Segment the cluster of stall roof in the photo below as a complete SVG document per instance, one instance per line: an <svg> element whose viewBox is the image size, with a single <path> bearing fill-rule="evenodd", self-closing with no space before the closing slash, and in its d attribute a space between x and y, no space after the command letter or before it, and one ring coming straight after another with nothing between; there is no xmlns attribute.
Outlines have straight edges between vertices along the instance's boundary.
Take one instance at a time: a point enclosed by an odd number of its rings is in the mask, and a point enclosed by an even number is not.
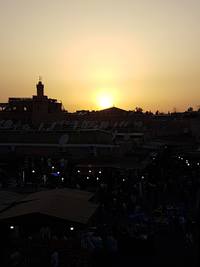
<svg viewBox="0 0 200 267"><path fill-rule="evenodd" d="M44 132L46 133L36 131L26 133L22 132L15 132L9 131L5 133L6 132L0 132L0 142L3 143L15 142L16 143L40 143L59 144L84 144L82 143L89 144L98 144L103 143L107 144L112 142L112 134L109 132L101 130L91 130L87 129L89 130L72 131L58 132L48 132L50 133Z"/></svg>
<svg viewBox="0 0 200 267"><path fill-rule="evenodd" d="M72 222L78 224L87 224L94 214L97 209L98 205L92 202L93 194L89 192L64 188L66 189L55 189L46 191L42 191L30 194L24 197L20 194L11 192L3 191L0 192L0 221L9 222L13 222L15 221L20 222L20 219L28 218L31 215L33 219L39 216L46 216L50 218L68 222Z"/></svg>
<svg viewBox="0 0 200 267"><path fill-rule="evenodd" d="M20 121L6 120L0 120L0 129L3 130L24 130L29 131L35 129L35 130L46 131L58 130L81 129L102 129L119 128L123 128L133 126L133 121L129 120L124 120L122 119L118 121L113 120L109 120L109 118L102 120L91 119L86 120L86 119L79 120L73 117L69 119L71 120L56 121L49 123L47 123L43 122L38 125L33 127L34 126L30 123L25 123Z"/></svg>

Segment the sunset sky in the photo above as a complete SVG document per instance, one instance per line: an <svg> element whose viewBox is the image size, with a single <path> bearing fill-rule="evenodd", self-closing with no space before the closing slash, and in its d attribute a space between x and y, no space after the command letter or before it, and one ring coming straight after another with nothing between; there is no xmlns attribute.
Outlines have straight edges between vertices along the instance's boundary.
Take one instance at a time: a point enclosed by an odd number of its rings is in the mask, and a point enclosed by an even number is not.
<svg viewBox="0 0 200 267"><path fill-rule="evenodd" d="M0 92L0 101L5 102L9 96L32 96L35 92L35 85L40 74L45 84L45 92L48 96L61 100L67 110L72 111L79 109L99 109L102 98L116 106L124 109L133 110L136 106L140 106L145 110L171 111L174 107L180 111L192 106L196 109L200 102L200 0L68 0L0 0Z"/></svg>

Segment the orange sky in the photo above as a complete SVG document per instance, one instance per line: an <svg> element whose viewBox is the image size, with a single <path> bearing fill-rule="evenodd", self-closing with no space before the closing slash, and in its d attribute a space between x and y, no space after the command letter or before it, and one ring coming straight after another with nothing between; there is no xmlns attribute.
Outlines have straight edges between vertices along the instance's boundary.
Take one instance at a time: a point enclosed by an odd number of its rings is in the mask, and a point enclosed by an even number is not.
<svg viewBox="0 0 200 267"><path fill-rule="evenodd" d="M6 101L9 96L30 96L35 93L35 84L40 74L43 78L46 94L62 101L66 109L72 111L79 109L100 109L99 102L102 95L112 98L112 104L125 109L134 109L137 105L146 110L153 110L167 111L175 108L182 111L192 105L195 109L200 103L200 55L199 51L200 43L200 2L196 0L175 0L171 1L157 0L142 0L138 1L130 0L46 0L0 0L0 19L1 31L0 54L1 61L0 68L1 92L0 101Z"/></svg>

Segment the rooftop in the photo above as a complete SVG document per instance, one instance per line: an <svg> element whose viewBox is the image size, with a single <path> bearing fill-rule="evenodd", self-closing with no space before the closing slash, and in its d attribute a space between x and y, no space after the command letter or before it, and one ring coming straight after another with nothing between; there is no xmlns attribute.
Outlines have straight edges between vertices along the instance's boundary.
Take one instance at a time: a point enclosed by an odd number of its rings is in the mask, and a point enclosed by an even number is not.
<svg viewBox="0 0 200 267"><path fill-rule="evenodd" d="M70 189L53 189L55 190L42 191L31 194L24 198L16 202L12 205L6 210L0 213L0 220L7 220L18 217L33 214L40 214L58 218L64 220L68 221L82 224L86 224L97 208L97 205L91 202L90 200L93 196L93 194L89 192L82 191Z"/></svg>

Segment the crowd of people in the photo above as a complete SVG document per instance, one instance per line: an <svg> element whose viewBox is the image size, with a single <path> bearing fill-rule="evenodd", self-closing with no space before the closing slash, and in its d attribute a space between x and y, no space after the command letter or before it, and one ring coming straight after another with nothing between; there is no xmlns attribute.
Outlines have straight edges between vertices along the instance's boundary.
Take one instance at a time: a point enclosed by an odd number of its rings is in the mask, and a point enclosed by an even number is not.
<svg viewBox="0 0 200 267"><path fill-rule="evenodd" d="M74 230L74 234L70 238L66 236L59 237L55 234L50 238L57 241L64 240L71 244L71 249L74 249L72 244L75 244L78 256L81 250L87 252L84 257L84 266L101 266L104 264L111 266L145 266L151 264L155 266L197 266L199 262L198 254L200 237L199 226L199 213L200 193L199 189L200 181L200 168L198 160L189 159L186 155L178 155L167 149L162 153L157 155L144 173L136 177L129 177L119 180L117 184L110 184L106 182L109 177L104 177L96 186L96 191L92 200L99 204L99 209L89 227L79 231ZM52 250L48 255L48 264L45 266L83 266L83 262L76 256L76 261L68 262L65 254L61 248ZM47 161L47 166L50 168L58 166L64 170L66 162L60 159L59 164L56 165ZM40 233L40 240L43 240L47 233L44 228ZM11 254L14 259L20 254L14 251ZM34 240L29 238L30 243ZM75 188L78 183L74 183ZM73 243L73 239L78 242ZM36 166L31 167L35 170Z"/></svg>

